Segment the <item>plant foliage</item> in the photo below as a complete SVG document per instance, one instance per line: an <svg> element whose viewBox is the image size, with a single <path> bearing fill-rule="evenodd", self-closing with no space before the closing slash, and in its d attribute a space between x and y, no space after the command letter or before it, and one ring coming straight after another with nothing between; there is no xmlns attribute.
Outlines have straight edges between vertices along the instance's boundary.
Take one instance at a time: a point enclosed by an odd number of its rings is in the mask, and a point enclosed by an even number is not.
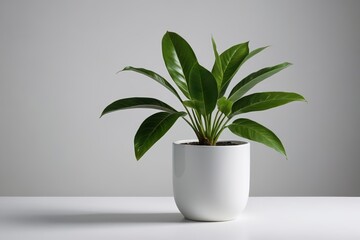
<svg viewBox="0 0 360 240"><path fill-rule="evenodd" d="M185 111L178 111L164 102L154 98L140 97L127 98L118 100L107 106L100 116L114 111L135 108L148 108L161 110L146 119L139 128L134 139L135 157L139 160L173 125L180 118L184 119L195 133L200 145L216 145L220 135L226 129L241 137L261 143L273 149L286 156L285 148L279 138L269 129L251 120L243 118L232 119L243 113L265 110L276 107L295 101L305 101L304 97L296 93L286 92L261 92L245 95L249 90L259 83L291 65L286 62L259 70L238 81L228 94L226 94L231 81L244 63L268 47L263 47L250 51L248 42L237 44L229 48L219 55L215 41L212 37L212 43L215 61L211 71L200 65L192 48L182 37L173 32L166 32L162 40L162 53L165 65L173 81L182 94L183 98L179 93L165 78L150 70L128 66L121 71L133 71L144 75L154 80L173 93L183 106Z"/></svg>

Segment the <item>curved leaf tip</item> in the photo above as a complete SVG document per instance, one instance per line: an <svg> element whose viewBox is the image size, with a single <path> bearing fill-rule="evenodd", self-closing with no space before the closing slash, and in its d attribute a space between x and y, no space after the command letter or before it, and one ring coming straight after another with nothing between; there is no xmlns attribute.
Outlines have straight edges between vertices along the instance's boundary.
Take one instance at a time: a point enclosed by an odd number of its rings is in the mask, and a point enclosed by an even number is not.
<svg viewBox="0 0 360 240"><path fill-rule="evenodd" d="M127 68L129 67L127 66L122 69L117 71L115 74L117 74L123 71L128 70Z"/></svg>
<svg viewBox="0 0 360 240"><path fill-rule="evenodd" d="M157 99L145 97L133 97L131 98L126 98L118 100L108 105L103 111L100 117L104 115L115 111L128 109L141 108L148 108L153 109L160 110L171 113L177 112L176 110L167 104Z"/></svg>
<svg viewBox="0 0 360 240"><path fill-rule="evenodd" d="M163 112L159 112L152 115L146 119L144 121L140 126L135 136L134 140L134 144L135 156L138 161L158 140L171 128L178 118L186 115L186 112L177 112L173 113Z"/></svg>
<svg viewBox="0 0 360 240"><path fill-rule="evenodd" d="M305 101L305 99L299 94L291 92L262 92L258 93L254 93L241 98L233 104L232 109L231 117L243 113L266 110L269 109L284 105L285 104L296 101Z"/></svg>
<svg viewBox="0 0 360 240"><path fill-rule="evenodd" d="M256 122L249 119L241 118L236 120L231 124L228 127L232 133L241 137L261 143L271 148L285 156L287 159L287 154L283 145L280 139L270 130L264 126Z"/></svg>

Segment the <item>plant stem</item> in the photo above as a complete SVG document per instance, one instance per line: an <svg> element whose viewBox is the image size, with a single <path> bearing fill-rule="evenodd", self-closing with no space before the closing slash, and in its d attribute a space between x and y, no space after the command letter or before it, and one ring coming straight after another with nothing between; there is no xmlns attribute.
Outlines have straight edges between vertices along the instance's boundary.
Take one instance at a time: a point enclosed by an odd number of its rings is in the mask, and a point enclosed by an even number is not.
<svg viewBox="0 0 360 240"><path fill-rule="evenodd" d="M215 137L215 138L216 143L223 130L227 127L227 123L232 119L230 118L228 118L222 126L218 132Z"/></svg>
<svg viewBox="0 0 360 240"><path fill-rule="evenodd" d="M181 100L181 102L188 115L190 119L191 123L185 118L183 116L183 118L192 128L195 132L195 133L198 137L200 130L199 132L199 128L198 130L195 123L194 124L194 119L193 119L191 114L190 113L188 109L183 103Z"/></svg>
<svg viewBox="0 0 360 240"><path fill-rule="evenodd" d="M192 116L187 108L184 106L184 108L185 108L188 115L190 119L192 124L190 124L194 127L192 128L196 128L196 126L192 117Z"/></svg>
<svg viewBox="0 0 360 240"><path fill-rule="evenodd" d="M195 126L190 123L189 120L188 120L184 117L182 117L188 124L193 130L194 131L196 135L198 135L198 131L195 127Z"/></svg>
<svg viewBox="0 0 360 240"><path fill-rule="evenodd" d="M214 126L212 127L215 127L215 125L218 119L218 116L220 112L218 109L217 111L214 118Z"/></svg>
<svg viewBox="0 0 360 240"><path fill-rule="evenodd" d="M195 114L194 110L192 110L193 116L195 120L195 122L198 128L201 135L204 136L204 130L201 120L201 115L199 120L199 117L198 119L199 115L197 114ZM200 142L200 139L199 140Z"/></svg>
<svg viewBox="0 0 360 240"><path fill-rule="evenodd" d="M219 115L220 111L218 110L215 116L214 123L211 135L214 136L216 132L219 122L221 118L221 115Z"/></svg>
<svg viewBox="0 0 360 240"><path fill-rule="evenodd" d="M217 124L216 128L214 132L215 132L215 139L218 132L222 125L222 124L226 117L226 115L222 114L224 115L220 115L219 120Z"/></svg>
<svg viewBox="0 0 360 240"><path fill-rule="evenodd" d="M208 115L204 117L204 118L206 126L206 136L209 140L211 137L211 114Z"/></svg>

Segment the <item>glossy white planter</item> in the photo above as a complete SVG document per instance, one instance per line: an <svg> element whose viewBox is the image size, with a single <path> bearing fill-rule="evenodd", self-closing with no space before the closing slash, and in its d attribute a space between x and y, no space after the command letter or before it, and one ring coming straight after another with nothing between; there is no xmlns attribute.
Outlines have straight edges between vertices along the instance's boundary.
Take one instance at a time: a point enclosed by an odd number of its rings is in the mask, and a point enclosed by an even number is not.
<svg viewBox="0 0 360 240"><path fill-rule="evenodd" d="M185 144L183 143L196 142L196 139L173 142L173 188L175 201L178 208L185 217L192 220L203 221L227 221L237 218L245 207L248 200L249 193L250 173L250 144L246 142L232 141L240 144L238 145L214 146L205 146Z"/></svg>

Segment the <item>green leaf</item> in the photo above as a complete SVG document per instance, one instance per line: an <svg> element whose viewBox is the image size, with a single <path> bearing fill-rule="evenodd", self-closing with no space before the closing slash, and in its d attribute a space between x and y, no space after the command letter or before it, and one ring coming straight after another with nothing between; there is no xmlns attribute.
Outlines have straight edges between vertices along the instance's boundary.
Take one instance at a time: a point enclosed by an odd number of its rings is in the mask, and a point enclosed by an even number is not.
<svg viewBox="0 0 360 240"><path fill-rule="evenodd" d="M222 68L222 71L220 75L219 74L216 69L216 68L215 64L212 71L216 74L214 74L217 78L221 79L221 87L219 90L219 97L222 97L225 93L227 88L230 83L230 82L233 77L237 72L241 65L243 61L248 54L249 53L248 42L244 43L243 43L233 46L225 51L220 55Z"/></svg>
<svg viewBox="0 0 360 240"><path fill-rule="evenodd" d="M224 97L219 98L217 102L217 104L219 111L223 113L227 116L231 113L233 103L227 99L223 96Z"/></svg>
<svg viewBox="0 0 360 240"><path fill-rule="evenodd" d="M237 45L241 51L239 51L239 54L237 59L233 60L233 62L235 62L239 65L234 65L237 66L237 67L235 71L231 76L231 78L227 80L223 80L223 75L224 73L222 69L220 70L218 66L217 65L222 62L220 56L220 62L217 58L216 60L212 70L212 72L218 83L219 95L219 97L224 95L228 86L229 85L231 80L236 73L245 62L263 50L267 48L267 46L265 47L258 48L254 50L249 53L248 44L248 42L246 46L243 42L243 44ZM223 62L227 62L225 58L225 54L223 54ZM231 72L231 68L230 67L227 73ZM246 52L247 55L242 60L242 56L243 58ZM227 50L230 52L230 49L235 50L231 48ZM225 75L225 79L226 77L228 75ZM223 85L222 84L221 86L222 82L224 82Z"/></svg>
<svg viewBox="0 0 360 240"><path fill-rule="evenodd" d="M164 36L162 40L162 48L163 58L167 69L170 75L176 84L188 99L189 97L188 89L187 87L189 79L190 73L192 67L197 61L195 54L191 47L182 37L175 33L171 32L167 32Z"/></svg>
<svg viewBox="0 0 360 240"><path fill-rule="evenodd" d="M269 46L264 46L266 47L261 47L256 49L252 51L246 56L241 65L243 64L248 60L254 56L262 51L268 47Z"/></svg>
<svg viewBox="0 0 360 240"><path fill-rule="evenodd" d="M215 62L213 67L212 72L213 75L216 80L218 88L218 90L221 89L221 85L223 76L222 64L221 59L218 53L216 44L214 39L212 36L211 41L212 39L212 44L215 57Z"/></svg>
<svg viewBox="0 0 360 240"><path fill-rule="evenodd" d="M142 68L138 68L130 66L126 66L122 71L133 71L142 74L151 78L156 81L162 85L170 91L181 101L181 99L179 95L173 86L164 78L158 74L150 70L149 70Z"/></svg>
<svg viewBox="0 0 360 240"><path fill-rule="evenodd" d="M159 112L152 115L146 119L144 121L139 128L135 136L134 141L134 146L136 159L138 160L158 141L173 125L179 117L186 115L186 113L182 112L169 113L167 112Z"/></svg>
<svg viewBox="0 0 360 240"><path fill-rule="evenodd" d="M187 100L183 101L183 104L188 107L191 108L196 109L196 105L194 100Z"/></svg>
<svg viewBox="0 0 360 240"><path fill-rule="evenodd" d="M211 114L214 109L216 105L218 94L217 86L216 81L212 74L206 69L197 63L193 67L190 74L189 89L191 100L193 100L197 108L201 114L205 116Z"/></svg>
<svg viewBox="0 0 360 240"><path fill-rule="evenodd" d="M153 98L139 97L135 97L131 98L127 98L118 100L108 105L103 111L100 117L101 117L106 114L112 112L119 110L131 109L136 108L148 108L160 110L165 111L171 113L177 112L175 109L163 102L159 100Z"/></svg>
<svg viewBox="0 0 360 240"><path fill-rule="evenodd" d="M232 90L229 96L229 100L235 102L241 98L244 94L257 84L269 77L286 68L292 64L286 62L281 64L274 66L262 69L249 75L239 82Z"/></svg>
<svg viewBox="0 0 360 240"><path fill-rule="evenodd" d="M238 114L243 113L255 111L260 111L270 109L276 107L295 101L305 101L304 97L296 93L286 92L262 92L260 93L255 93L244 97L239 100L233 104L231 117Z"/></svg>
<svg viewBox="0 0 360 240"><path fill-rule="evenodd" d="M286 152L283 145L278 137L270 130L263 126L258 123L248 119L241 118L236 120L231 124L228 127L232 133L233 133L241 137L261 143L277 151L285 156L286 156Z"/></svg>

